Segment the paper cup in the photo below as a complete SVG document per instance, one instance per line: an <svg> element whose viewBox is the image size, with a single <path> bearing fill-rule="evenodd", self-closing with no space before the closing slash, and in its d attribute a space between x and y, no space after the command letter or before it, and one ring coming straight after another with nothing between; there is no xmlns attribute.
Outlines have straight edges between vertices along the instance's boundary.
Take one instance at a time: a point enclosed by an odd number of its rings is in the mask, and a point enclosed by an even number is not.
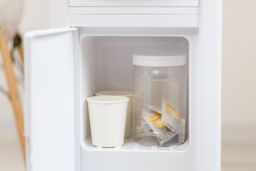
<svg viewBox="0 0 256 171"><path fill-rule="evenodd" d="M129 98L121 96L94 96L92 97L88 97L87 99L88 103L90 123L92 140L92 144L99 147L114 147L121 146L124 142L124 137L126 117L127 106L129 99Z"/></svg>
<svg viewBox="0 0 256 171"><path fill-rule="evenodd" d="M132 131L132 126L133 122L132 124L133 118L133 93L128 91L101 91L96 93L97 97L98 95L117 96L124 96L129 98L129 100L127 108L126 120L125 133L125 137L127 138L131 137Z"/></svg>

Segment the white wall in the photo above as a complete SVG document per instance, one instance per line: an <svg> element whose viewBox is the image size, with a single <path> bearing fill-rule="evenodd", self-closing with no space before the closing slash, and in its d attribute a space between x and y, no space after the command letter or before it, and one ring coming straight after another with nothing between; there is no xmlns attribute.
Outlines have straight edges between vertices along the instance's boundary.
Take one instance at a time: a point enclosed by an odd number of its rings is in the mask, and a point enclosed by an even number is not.
<svg viewBox="0 0 256 171"><path fill-rule="evenodd" d="M37 29L43 29L48 28L48 21L49 23L48 14L49 10L48 5L48 0L24 0L25 2L24 13L23 18L21 22L20 28L21 32L24 32Z"/></svg>
<svg viewBox="0 0 256 171"><path fill-rule="evenodd" d="M256 50L256 42L255 44L256 36L256 0L224 0L224 19L223 50L223 124L233 124L255 125L256 123Z"/></svg>

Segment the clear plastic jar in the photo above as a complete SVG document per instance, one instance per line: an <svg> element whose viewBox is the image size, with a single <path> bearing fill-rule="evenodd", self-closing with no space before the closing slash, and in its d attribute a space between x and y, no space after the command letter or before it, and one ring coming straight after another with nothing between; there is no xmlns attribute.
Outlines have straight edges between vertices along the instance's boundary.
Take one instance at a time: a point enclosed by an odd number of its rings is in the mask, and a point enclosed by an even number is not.
<svg viewBox="0 0 256 171"><path fill-rule="evenodd" d="M186 138L187 100L187 91L188 87L187 80L187 72L186 57L185 55L165 56L148 56L134 55L133 59L134 69L134 121L133 123L134 127L133 132L135 138L139 144L147 146L167 146L181 144L185 142Z"/></svg>

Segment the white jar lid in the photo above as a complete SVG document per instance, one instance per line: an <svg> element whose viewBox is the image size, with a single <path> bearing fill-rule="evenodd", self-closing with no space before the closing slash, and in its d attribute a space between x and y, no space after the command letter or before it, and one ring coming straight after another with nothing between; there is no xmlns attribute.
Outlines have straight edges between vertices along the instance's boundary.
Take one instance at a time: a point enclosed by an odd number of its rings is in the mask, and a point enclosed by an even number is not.
<svg viewBox="0 0 256 171"><path fill-rule="evenodd" d="M153 56L137 55L133 55L133 63L134 65L143 66L159 67L168 66L178 66L185 65L186 63L186 55L182 54L178 54L180 55L164 56Z"/></svg>

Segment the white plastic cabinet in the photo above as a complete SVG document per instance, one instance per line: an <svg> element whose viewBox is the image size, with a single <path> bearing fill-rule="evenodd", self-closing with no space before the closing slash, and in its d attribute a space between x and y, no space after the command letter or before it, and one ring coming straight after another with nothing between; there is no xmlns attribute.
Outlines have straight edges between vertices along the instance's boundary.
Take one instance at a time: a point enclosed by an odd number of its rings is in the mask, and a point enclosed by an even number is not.
<svg viewBox="0 0 256 171"><path fill-rule="evenodd" d="M74 90L75 92L74 81L74 63L75 47L77 40L77 29L71 29L65 29L42 31L34 32L26 35L25 46L30 48L26 48L26 98L27 102L25 107L26 121L26 131L28 148L28 168L32 171L50 171L65 170L74 171L75 167L75 142L74 127L75 105Z"/></svg>
<svg viewBox="0 0 256 171"><path fill-rule="evenodd" d="M221 123L221 24L221 0L200 0L200 5L198 0L129 0L51 0L51 27L65 27L65 29L52 29L44 31L36 31L29 33L25 36L25 49L26 53L25 64L25 80L26 86L25 109L28 165L28 171L154 171L158 170L165 171L220 171ZM145 147L137 145L133 140L127 141L121 148L109 149L96 148L91 144L88 109L85 99L100 90L113 89L129 89L132 85L132 54L139 52L143 54L160 52L167 55L172 49L179 49L187 53L189 74L188 125L188 138L185 144L180 146L154 147ZM115 72L119 75L113 77Z"/></svg>
<svg viewBox="0 0 256 171"><path fill-rule="evenodd" d="M145 6L143 7L150 6L178 6L189 7L198 6L199 4L199 0L69 0L70 4L70 6L111 6L115 7L116 6Z"/></svg>
<svg viewBox="0 0 256 171"><path fill-rule="evenodd" d="M58 170L67 171L128 171L132 170L137 171L143 170L152 171L159 169L166 171L174 170L179 171L219 171L220 161L220 109L220 86L220 56L219 32L218 28L213 28L216 21L214 17L208 18L199 33L197 28L191 28L182 30L174 28L140 28L136 27L124 28L72 28L42 31L36 31L26 35L25 43L26 49L26 125L26 131L28 148L28 163L29 171L54 171ZM186 51L189 58L189 112L188 139L185 144L175 147L145 147L139 146L133 141L127 141L122 147L113 149L100 149L91 145L87 106L84 100L99 89L125 89L131 87L132 81L128 75L132 75L132 65L131 58L133 52L167 52L179 48ZM112 73L117 73L118 77L112 77Z"/></svg>

